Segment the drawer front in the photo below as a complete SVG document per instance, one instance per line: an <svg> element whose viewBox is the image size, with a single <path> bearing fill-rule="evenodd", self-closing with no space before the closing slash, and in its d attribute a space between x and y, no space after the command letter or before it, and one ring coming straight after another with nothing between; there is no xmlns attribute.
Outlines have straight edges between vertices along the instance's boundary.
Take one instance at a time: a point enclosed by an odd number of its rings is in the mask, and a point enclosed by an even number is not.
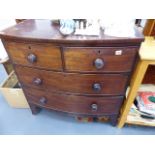
<svg viewBox="0 0 155 155"><path fill-rule="evenodd" d="M55 110L71 113L77 114L96 115L103 115L118 114L119 112L119 110L123 101L123 97L91 97L83 96L67 95L48 92L43 91L35 89L28 89L24 88L26 94L27 100L31 103L38 105L42 107L49 108Z"/></svg>
<svg viewBox="0 0 155 155"><path fill-rule="evenodd" d="M61 91L73 93L84 94L92 94L113 95L123 95L125 91L126 85L128 80L128 76L127 75L119 74L88 74L68 73L56 72L40 70L36 69L28 68L29 67L16 66L16 72L18 73L20 81L26 86L33 87L33 88L56 91Z"/></svg>
<svg viewBox="0 0 155 155"><path fill-rule="evenodd" d="M123 48L119 47L113 48L80 48L76 47L78 48L65 48L64 51L65 65L65 69L69 71L76 71L85 72L83 71L90 72L130 72L132 69L132 67L136 57L138 49L136 48Z"/></svg>
<svg viewBox="0 0 155 155"><path fill-rule="evenodd" d="M35 44L21 43L9 42L5 42L5 46L12 60L15 64L19 64L27 66L43 68L54 70L62 70L62 66L60 49L49 44L44 43L40 44Z"/></svg>

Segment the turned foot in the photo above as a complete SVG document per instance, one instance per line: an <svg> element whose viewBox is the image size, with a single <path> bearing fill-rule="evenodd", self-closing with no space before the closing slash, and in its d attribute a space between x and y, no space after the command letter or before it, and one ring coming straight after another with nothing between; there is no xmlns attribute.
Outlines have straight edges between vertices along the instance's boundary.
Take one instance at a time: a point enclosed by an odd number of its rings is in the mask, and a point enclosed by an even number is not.
<svg viewBox="0 0 155 155"><path fill-rule="evenodd" d="M30 107L32 114L36 115L37 114L41 111L41 108L36 106L37 105L32 105L31 103Z"/></svg>
<svg viewBox="0 0 155 155"><path fill-rule="evenodd" d="M118 115L114 115L110 116L110 121L113 126L116 126L117 124L118 119Z"/></svg>

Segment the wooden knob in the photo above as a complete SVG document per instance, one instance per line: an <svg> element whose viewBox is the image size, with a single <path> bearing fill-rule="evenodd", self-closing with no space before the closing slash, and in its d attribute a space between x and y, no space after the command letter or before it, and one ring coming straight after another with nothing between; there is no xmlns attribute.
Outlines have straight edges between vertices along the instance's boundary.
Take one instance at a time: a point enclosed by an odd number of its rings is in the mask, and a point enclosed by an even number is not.
<svg viewBox="0 0 155 155"><path fill-rule="evenodd" d="M93 111L97 111L98 109L98 105L96 103L92 103L94 104L91 104L91 110Z"/></svg>
<svg viewBox="0 0 155 155"><path fill-rule="evenodd" d="M30 63L33 63L37 61L37 56L34 54L29 54L27 58Z"/></svg>
<svg viewBox="0 0 155 155"><path fill-rule="evenodd" d="M43 105L47 103L47 99L45 97L41 97L39 101L41 105L42 104Z"/></svg>
<svg viewBox="0 0 155 155"><path fill-rule="evenodd" d="M98 69L102 69L104 66L104 61L102 59L98 58L94 61L94 64L97 70Z"/></svg>
<svg viewBox="0 0 155 155"><path fill-rule="evenodd" d="M92 87L93 87L93 90L97 92L97 91L101 91L102 88L100 83L94 83Z"/></svg>
<svg viewBox="0 0 155 155"><path fill-rule="evenodd" d="M42 84L42 80L39 78L34 78L33 83L36 85L41 85Z"/></svg>

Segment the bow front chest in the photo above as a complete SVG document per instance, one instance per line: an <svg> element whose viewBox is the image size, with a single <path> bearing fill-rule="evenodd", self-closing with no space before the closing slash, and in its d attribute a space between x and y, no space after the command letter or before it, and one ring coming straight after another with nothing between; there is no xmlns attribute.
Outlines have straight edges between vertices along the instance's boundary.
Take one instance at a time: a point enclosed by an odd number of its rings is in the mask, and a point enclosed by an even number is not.
<svg viewBox="0 0 155 155"><path fill-rule="evenodd" d="M87 116L91 117L108 116L113 124L116 124L125 95L126 90L129 83L131 74L136 64L138 57L138 51L140 44L143 40L143 37L139 31L135 28L135 36L131 38L122 38L105 36L101 30L100 36L74 36L76 35L64 36L60 34L58 25L53 24L51 20L26 20L1 32L0 36L13 65L19 81L29 104L33 114L37 114L41 108L44 108L79 116Z"/></svg>

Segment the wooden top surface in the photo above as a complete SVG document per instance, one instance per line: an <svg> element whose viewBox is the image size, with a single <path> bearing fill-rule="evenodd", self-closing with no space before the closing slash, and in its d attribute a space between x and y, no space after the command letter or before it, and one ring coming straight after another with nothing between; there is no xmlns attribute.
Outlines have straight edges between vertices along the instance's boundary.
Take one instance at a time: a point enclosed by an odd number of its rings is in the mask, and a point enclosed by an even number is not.
<svg viewBox="0 0 155 155"><path fill-rule="evenodd" d="M155 38L153 37L145 37L145 40L141 45L139 53L141 59L144 60L154 60L155 62Z"/></svg>
<svg viewBox="0 0 155 155"><path fill-rule="evenodd" d="M52 23L52 20L38 20L28 19L30 20L26 20L14 26L8 28L1 32L0 31L0 36L1 38L12 39L18 39L26 41L26 40L33 41L49 42L62 43L87 43L96 44L100 43L104 44L111 43L133 43L137 44L141 42L144 39L142 34L135 27L135 36L131 38L127 37L126 38L122 37L116 37L108 36L104 35L102 31L101 31L99 36L90 36L80 35L82 36L72 35L66 36L66 37L61 34L59 30L59 25L56 25Z"/></svg>

